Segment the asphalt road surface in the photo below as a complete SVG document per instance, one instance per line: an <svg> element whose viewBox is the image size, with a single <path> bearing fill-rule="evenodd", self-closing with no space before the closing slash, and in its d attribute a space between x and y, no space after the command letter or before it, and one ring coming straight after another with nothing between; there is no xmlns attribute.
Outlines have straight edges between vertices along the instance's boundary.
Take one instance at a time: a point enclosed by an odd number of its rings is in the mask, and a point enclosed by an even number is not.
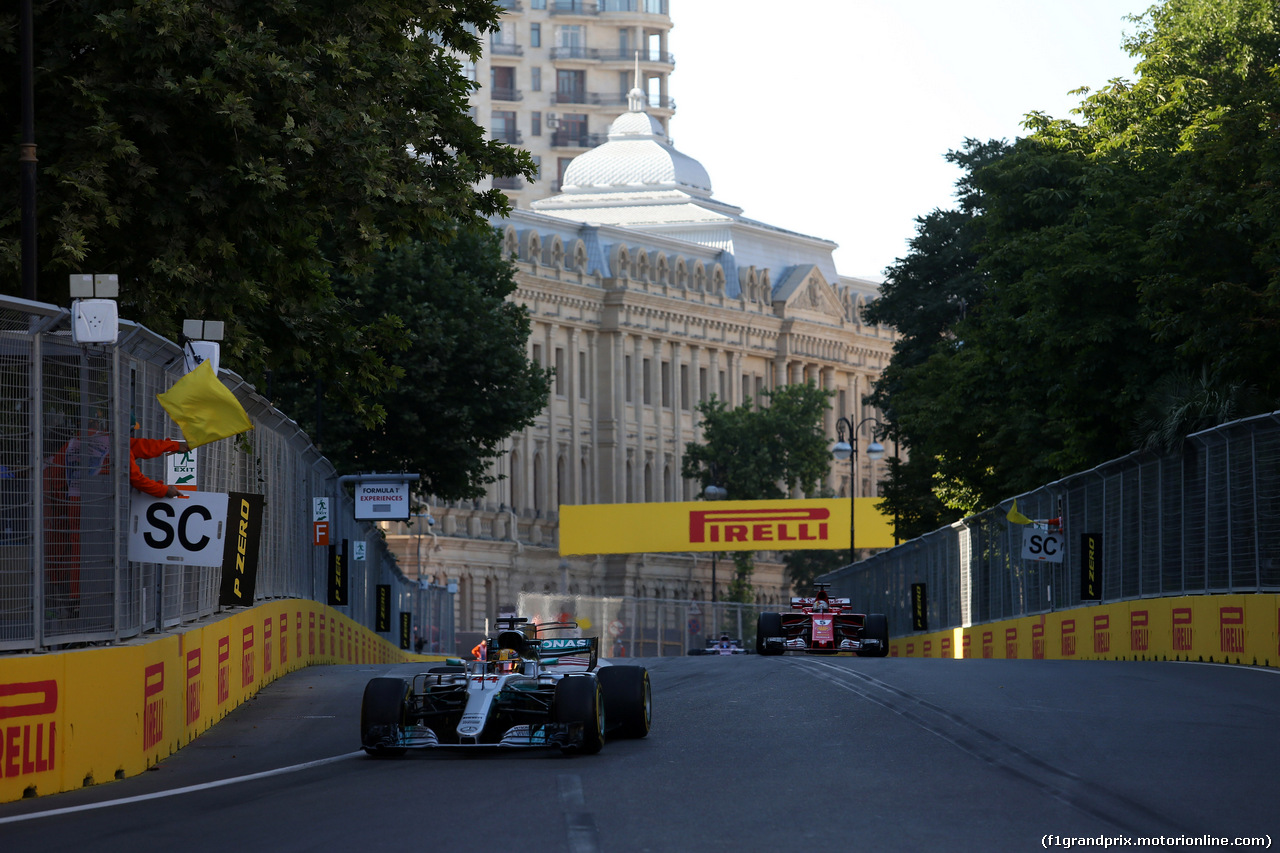
<svg viewBox="0 0 1280 853"><path fill-rule="evenodd" d="M417 667L319 666L287 675L151 772L129 779L50 797L0 805L0 851L266 852L270 851L567 851L571 853L626 853L630 851L1005 851L1061 849L1068 839L1112 840L1113 848L1153 837L1182 838L1182 849L1227 849L1238 838L1280 842L1280 675L1273 670L1179 663L883 659L745 656L648 659L653 689L653 729L647 740L611 741L597 756L563 756L556 752L418 751L396 759L373 759L359 751L360 697L368 678Z"/></svg>

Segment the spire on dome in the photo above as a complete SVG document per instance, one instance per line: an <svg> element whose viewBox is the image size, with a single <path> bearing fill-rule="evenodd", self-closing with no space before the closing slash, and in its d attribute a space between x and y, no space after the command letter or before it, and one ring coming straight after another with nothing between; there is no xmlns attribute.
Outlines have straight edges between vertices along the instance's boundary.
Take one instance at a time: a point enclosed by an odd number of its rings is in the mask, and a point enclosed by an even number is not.
<svg viewBox="0 0 1280 853"><path fill-rule="evenodd" d="M644 112L646 104L646 100L644 92L640 87L639 82L639 52L635 51L635 67L633 81L633 86L628 94L628 109L632 112Z"/></svg>

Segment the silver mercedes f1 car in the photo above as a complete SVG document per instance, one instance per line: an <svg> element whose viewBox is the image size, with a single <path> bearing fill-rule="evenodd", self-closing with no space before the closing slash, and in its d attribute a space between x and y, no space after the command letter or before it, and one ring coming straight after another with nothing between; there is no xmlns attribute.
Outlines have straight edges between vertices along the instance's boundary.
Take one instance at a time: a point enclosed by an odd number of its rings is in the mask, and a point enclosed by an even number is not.
<svg viewBox="0 0 1280 853"><path fill-rule="evenodd" d="M411 678L380 677L369 680L362 699L361 739L364 750L374 756L400 755L412 748L555 747L564 752L598 753L607 738L644 738L649 732L651 720L650 680L644 666L598 665L599 637L579 637L576 623L529 624L521 617L500 618L498 634L485 641L481 661L449 660Z"/></svg>

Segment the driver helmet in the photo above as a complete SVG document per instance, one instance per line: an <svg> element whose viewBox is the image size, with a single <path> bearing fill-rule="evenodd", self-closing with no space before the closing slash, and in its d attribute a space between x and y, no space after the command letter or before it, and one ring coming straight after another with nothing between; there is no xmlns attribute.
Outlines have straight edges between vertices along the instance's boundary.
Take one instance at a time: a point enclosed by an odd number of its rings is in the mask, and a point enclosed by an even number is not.
<svg viewBox="0 0 1280 853"><path fill-rule="evenodd" d="M827 603L826 599L818 599L814 604L813 608L815 612L827 612Z"/></svg>
<svg viewBox="0 0 1280 853"><path fill-rule="evenodd" d="M510 649L502 649L498 651L497 662L497 671L501 673L517 672L520 667L520 661L518 653L514 650Z"/></svg>

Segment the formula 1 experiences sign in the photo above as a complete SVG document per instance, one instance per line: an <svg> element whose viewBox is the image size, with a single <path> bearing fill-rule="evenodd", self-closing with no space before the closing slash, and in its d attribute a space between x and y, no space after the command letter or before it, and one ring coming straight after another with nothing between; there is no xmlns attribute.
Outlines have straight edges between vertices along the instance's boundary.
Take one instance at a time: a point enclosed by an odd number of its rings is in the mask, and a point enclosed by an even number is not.
<svg viewBox="0 0 1280 853"><path fill-rule="evenodd" d="M355 484L354 494L355 504L354 518L358 520L408 520L410 516L409 482L364 482Z"/></svg>

